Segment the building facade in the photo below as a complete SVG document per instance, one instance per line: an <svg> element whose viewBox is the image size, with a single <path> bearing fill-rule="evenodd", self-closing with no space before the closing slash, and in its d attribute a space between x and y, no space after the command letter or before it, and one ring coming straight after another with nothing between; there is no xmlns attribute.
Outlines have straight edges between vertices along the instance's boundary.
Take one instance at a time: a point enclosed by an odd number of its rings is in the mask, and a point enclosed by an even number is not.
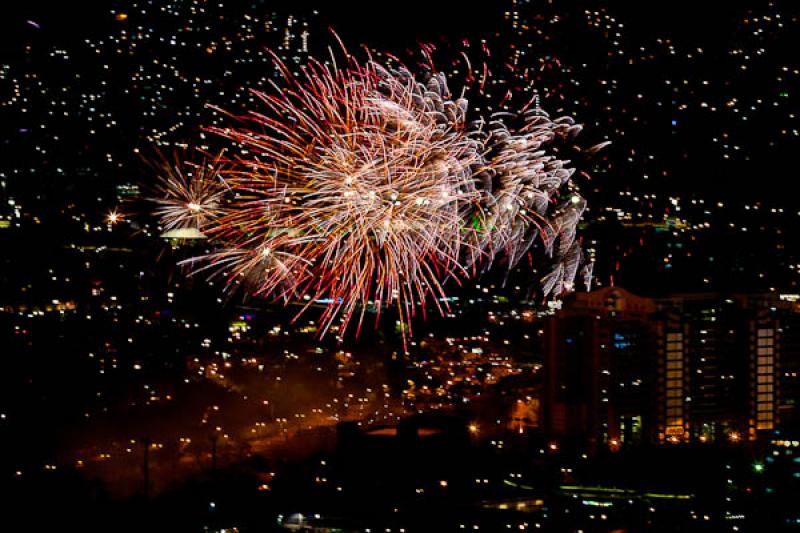
<svg viewBox="0 0 800 533"><path fill-rule="evenodd" d="M560 313L545 321L544 363L545 379L543 404L545 430L551 435L593 448L603 445L616 446L646 440L653 407L654 359L656 340L649 318L656 312L655 301L633 295L622 289L611 287L589 293L577 294L565 304Z"/></svg>
<svg viewBox="0 0 800 533"><path fill-rule="evenodd" d="M753 440L795 417L798 360L800 356L800 314L795 306L782 301L775 295L688 294L659 299L642 298L615 286L588 293L578 294L567 300L559 313L545 320L543 419L545 431L556 439L569 440L592 449L643 443L715 443Z"/></svg>

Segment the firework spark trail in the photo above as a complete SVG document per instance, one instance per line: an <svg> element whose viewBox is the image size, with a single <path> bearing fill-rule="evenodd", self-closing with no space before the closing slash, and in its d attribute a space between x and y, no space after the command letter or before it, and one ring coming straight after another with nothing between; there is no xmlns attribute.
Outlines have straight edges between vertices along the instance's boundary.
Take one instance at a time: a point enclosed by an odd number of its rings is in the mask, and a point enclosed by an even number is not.
<svg viewBox="0 0 800 533"><path fill-rule="evenodd" d="M401 324L409 328L417 310L423 313L429 301L443 314L447 309L444 281L464 279L502 259L511 270L539 239L556 266L543 280L544 294L569 291L584 258L574 230L586 205L569 181L575 169L553 153L554 144L571 139L581 130L570 118L551 119L538 108L513 114L495 113L487 121L467 122L468 101L452 97L445 76L431 68L418 77L402 66L391 69L370 60L362 65L349 53L344 66L312 60L295 75L275 57L276 66L284 78L267 92L253 92L265 106L263 112L250 111L236 127L208 129L235 145L214 173L197 173L189 180L178 170L161 184L164 194L157 211L166 228L192 225L207 235L217 251L190 261L202 261L197 271L223 277L229 287L245 285L252 294L307 302L301 313L314 302L328 302L320 321L322 335L337 322L341 332L354 320L360 329L369 302L377 308L396 307Z"/></svg>

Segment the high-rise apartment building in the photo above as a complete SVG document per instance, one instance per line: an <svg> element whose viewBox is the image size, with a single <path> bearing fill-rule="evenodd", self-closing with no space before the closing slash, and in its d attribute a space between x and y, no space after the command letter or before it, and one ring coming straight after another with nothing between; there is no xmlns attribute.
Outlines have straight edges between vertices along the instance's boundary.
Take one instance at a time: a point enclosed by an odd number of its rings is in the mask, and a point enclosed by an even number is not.
<svg viewBox="0 0 800 533"><path fill-rule="evenodd" d="M559 313L545 320L543 417L544 427L550 436L592 448L607 446L612 448L638 442L733 442L753 440L795 417L800 359L800 312L788 303L771 294L741 295L712 293L677 295L661 299L641 298L615 286L588 293L578 294L567 300Z"/></svg>

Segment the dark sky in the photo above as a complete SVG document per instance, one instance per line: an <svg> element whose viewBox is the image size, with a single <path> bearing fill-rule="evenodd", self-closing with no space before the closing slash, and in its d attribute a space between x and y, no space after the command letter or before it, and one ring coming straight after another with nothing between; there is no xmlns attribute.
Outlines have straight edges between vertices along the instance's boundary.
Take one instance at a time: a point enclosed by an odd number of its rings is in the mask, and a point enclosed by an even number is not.
<svg viewBox="0 0 800 533"><path fill-rule="evenodd" d="M252 4L262 3L268 10L278 6L291 11L317 8L343 33L357 35L360 40L402 44L441 35L473 34L493 27L507 3L500 1L447 0L350 1L297 0L227 0L232 6L237 2ZM610 3L614 11L624 17L633 31L665 31L678 38L682 34L691 35L693 39L716 38L730 29L730 22L745 9L766 4L766 0L726 0L722 2L711 2L699 0L649 0L647 1ZM25 20L32 19L43 25L47 30L68 35L90 31L106 19L111 2L48 0L27 0L23 2L14 2L10 9L4 5L4 15L0 21L3 45L8 46L18 39L19 35L27 30ZM577 4L591 10L599 2L591 0L550 0L556 4L560 2L573 10ZM530 4L535 10L537 3L548 4L548 0L531 0Z"/></svg>
<svg viewBox="0 0 800 533"><path fill-rule="evenodd" d="M279 9L298 14L314 9L322 11L318 21L335 28L351 50L364 43L402 55L404 48L416 48L416 42L488 36L508 24L500 24L505 9L511 5L511 0L472 1L458 0L335 1L331 0L221 0L232 12L241 11L241 6L262 5L265 12ZM548 5L574 13L603 6L625 24L625 31L634 43L642 36L645 43L659 36L669 37L679 45L706 46L721 54L735 38L734 33L740 19L750 9L763 13L770 0L727 0L720 2L697 0L530 0L527 9L553 12ZM7 53L20 54L25 42L46 36L50 42L81 40L106 36L114 23L108 12L112 5L129 6L131 1L104 1L28 0L14 2L12 10L0 18L0 62ZM752 173L778 174L789 168L786 161L793 161L795 142L781 145L768 153L753 154L752 162L742 165L720 167L718 150L680 166L681 160L674 158L668 162L672 171L669 186L697 188L696 175L740 175L743 184L749 183ZM732 73L723 70L722 63L711 62L696 71L682 59L662 63L667 75L698 75L726 84ZM698 135L692 136L692 131L682 130L679 136L666 138L677 148L694 147L696 139L708 141L713 135L703 122L689 122ZM565 37L558 45L568 60L583 57L581 48L586 42ZM787 12L800 13L800 0L773 0ZM747 125L751 130L776 126L753 121ZM37 31L25 22L29 19L36 21L43 28ZM730 93L746 92L751 87L732 87ZM741 123L732 125L734 134L745 131ZM741 144L750 150L752 137L744 137ZM183 3L191 0L160 0L156 3ZM632 78L624 83L628 88L640 81ZM628 149L630 143L620 139L620 149ZM775 47L778 53L786 54L789 47ZM719 188L712 180L704 180L711 189ZM674 182L683 175L688 182L681 185Z"/></svg>

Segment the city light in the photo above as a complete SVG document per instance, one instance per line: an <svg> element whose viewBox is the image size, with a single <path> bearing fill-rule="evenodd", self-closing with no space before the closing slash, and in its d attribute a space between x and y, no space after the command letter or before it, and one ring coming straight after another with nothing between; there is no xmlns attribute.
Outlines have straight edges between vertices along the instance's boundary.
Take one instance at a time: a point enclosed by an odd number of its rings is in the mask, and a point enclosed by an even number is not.
<svg viewBox="0 0 800 533"><path fill-rule="evenodd" d="M0 62L0 246L0 343L3 355L0 431L5 437L0 472L5 520L33 531L346 531L404 533L408 531L783 531L800 523L800 212L794 189L800 136L800 12L794 2L618 2L405 0L399 3L237 2L230 0L115 0L111 3L11 2L6 4Z"/></svg>
<svg viewBox="0 0 800 533"><path fill-rule="evenodd" d="M120 221L122 219L122 215L116 211L112 211L107 214L106 219L107 223L111 225L113 225Z"/></svg>

